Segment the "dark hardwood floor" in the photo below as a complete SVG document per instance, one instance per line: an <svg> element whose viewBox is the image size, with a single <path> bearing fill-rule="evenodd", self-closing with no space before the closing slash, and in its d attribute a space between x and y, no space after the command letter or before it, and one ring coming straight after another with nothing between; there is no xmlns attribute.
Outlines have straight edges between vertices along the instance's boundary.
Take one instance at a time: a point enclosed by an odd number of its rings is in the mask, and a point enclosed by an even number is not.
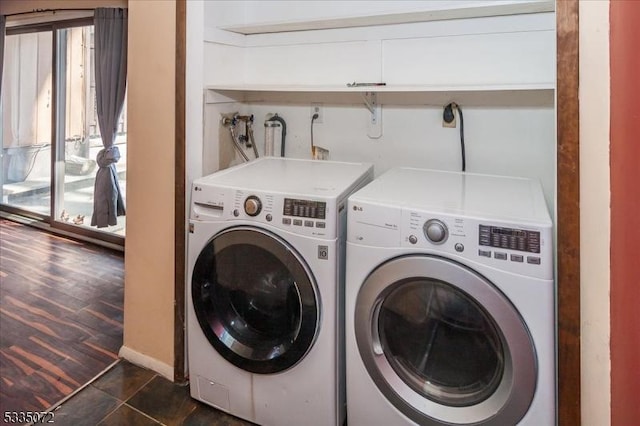
<svg viewBox="0 0 640 426"><path fill-rule="evenodd" d="M118 351L122 345L124 262L122 253L97 246L68 239L11 221L0 219L0 411L41 411L49 408L93 379L118 359Z"/></svg>

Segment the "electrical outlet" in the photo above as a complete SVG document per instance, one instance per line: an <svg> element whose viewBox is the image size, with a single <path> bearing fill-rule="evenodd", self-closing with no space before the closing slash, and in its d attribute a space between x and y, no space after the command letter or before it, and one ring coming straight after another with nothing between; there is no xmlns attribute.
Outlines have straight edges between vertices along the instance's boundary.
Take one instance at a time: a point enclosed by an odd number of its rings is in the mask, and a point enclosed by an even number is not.
<svg viewBox="0 0 640 426"><path fill-rule="evenodd" d="M443 117L442 126L446 128L455 128L457 124L455 111L454 104L449 104L444 107L443 113Z"/></svg>
<svg viewBox="0 0 640 426"><path fill-rule="evenodd" d="M311 118L313 118L314 114L318 114L318 116L314 121L315 124L318 124L323 123L323 112L322 103L311 103L310 119Z"/></svg>
<svg viewBox="0 0 640 426"><path fill-rule="evenodd" d="M449 122L449 123L444 120L443 121L442 126L446 128L456 128L457 125L456 120L454 117L453 121Z"/></svg>

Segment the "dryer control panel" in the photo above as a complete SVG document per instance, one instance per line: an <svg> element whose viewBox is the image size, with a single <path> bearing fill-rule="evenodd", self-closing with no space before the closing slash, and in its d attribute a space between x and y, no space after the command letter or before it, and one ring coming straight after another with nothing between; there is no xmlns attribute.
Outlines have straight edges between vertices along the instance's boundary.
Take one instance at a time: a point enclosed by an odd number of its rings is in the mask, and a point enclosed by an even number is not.
<svg viewBox="0 0 640 426"><path fill-rule="evenodd" d="M489 265L502 270L548 279L553 276L551 227L534 224L499 222L457 215L408 209L402 209L400 236L402 246L443 253Z"/></svg>
<svg viewBox="0 0 640 426"><path fill-rule="evenodd" d="M479 225L479 245L497 248L515 250L533 253L540 253L540 232L522 229L495 226Z"/></svg>

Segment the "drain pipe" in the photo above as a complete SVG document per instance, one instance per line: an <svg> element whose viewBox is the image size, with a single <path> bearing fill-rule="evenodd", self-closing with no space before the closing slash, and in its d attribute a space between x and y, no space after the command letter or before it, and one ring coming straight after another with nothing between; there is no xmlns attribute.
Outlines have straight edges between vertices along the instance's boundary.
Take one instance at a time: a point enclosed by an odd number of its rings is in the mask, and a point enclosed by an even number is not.
<svg viewBox="0 0 640 426"><path fill-rule="evenodd" d="M272 117L267 120L268 121L276 121L280 123L282 127L281 146L281 157L285 157L285 150L286 128L286 123L284 119L282 119L277 113Z"/></svg>

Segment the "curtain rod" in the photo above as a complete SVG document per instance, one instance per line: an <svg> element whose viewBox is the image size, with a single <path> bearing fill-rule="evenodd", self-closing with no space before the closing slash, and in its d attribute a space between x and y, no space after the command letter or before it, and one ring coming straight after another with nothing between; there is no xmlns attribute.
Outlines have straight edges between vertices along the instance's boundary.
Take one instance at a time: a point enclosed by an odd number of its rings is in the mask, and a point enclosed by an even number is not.
<svg viewBox="0 0 640 426"><path fill-rule="evenodd" d="M94 8L71 8L67 9L61 8L57 8L59 9L34 9L30 11L22 12L18 12L4 15L7 17L20 15L31 14L51 12L55 13L59 11L93 11L96 9Z"/></svg>

